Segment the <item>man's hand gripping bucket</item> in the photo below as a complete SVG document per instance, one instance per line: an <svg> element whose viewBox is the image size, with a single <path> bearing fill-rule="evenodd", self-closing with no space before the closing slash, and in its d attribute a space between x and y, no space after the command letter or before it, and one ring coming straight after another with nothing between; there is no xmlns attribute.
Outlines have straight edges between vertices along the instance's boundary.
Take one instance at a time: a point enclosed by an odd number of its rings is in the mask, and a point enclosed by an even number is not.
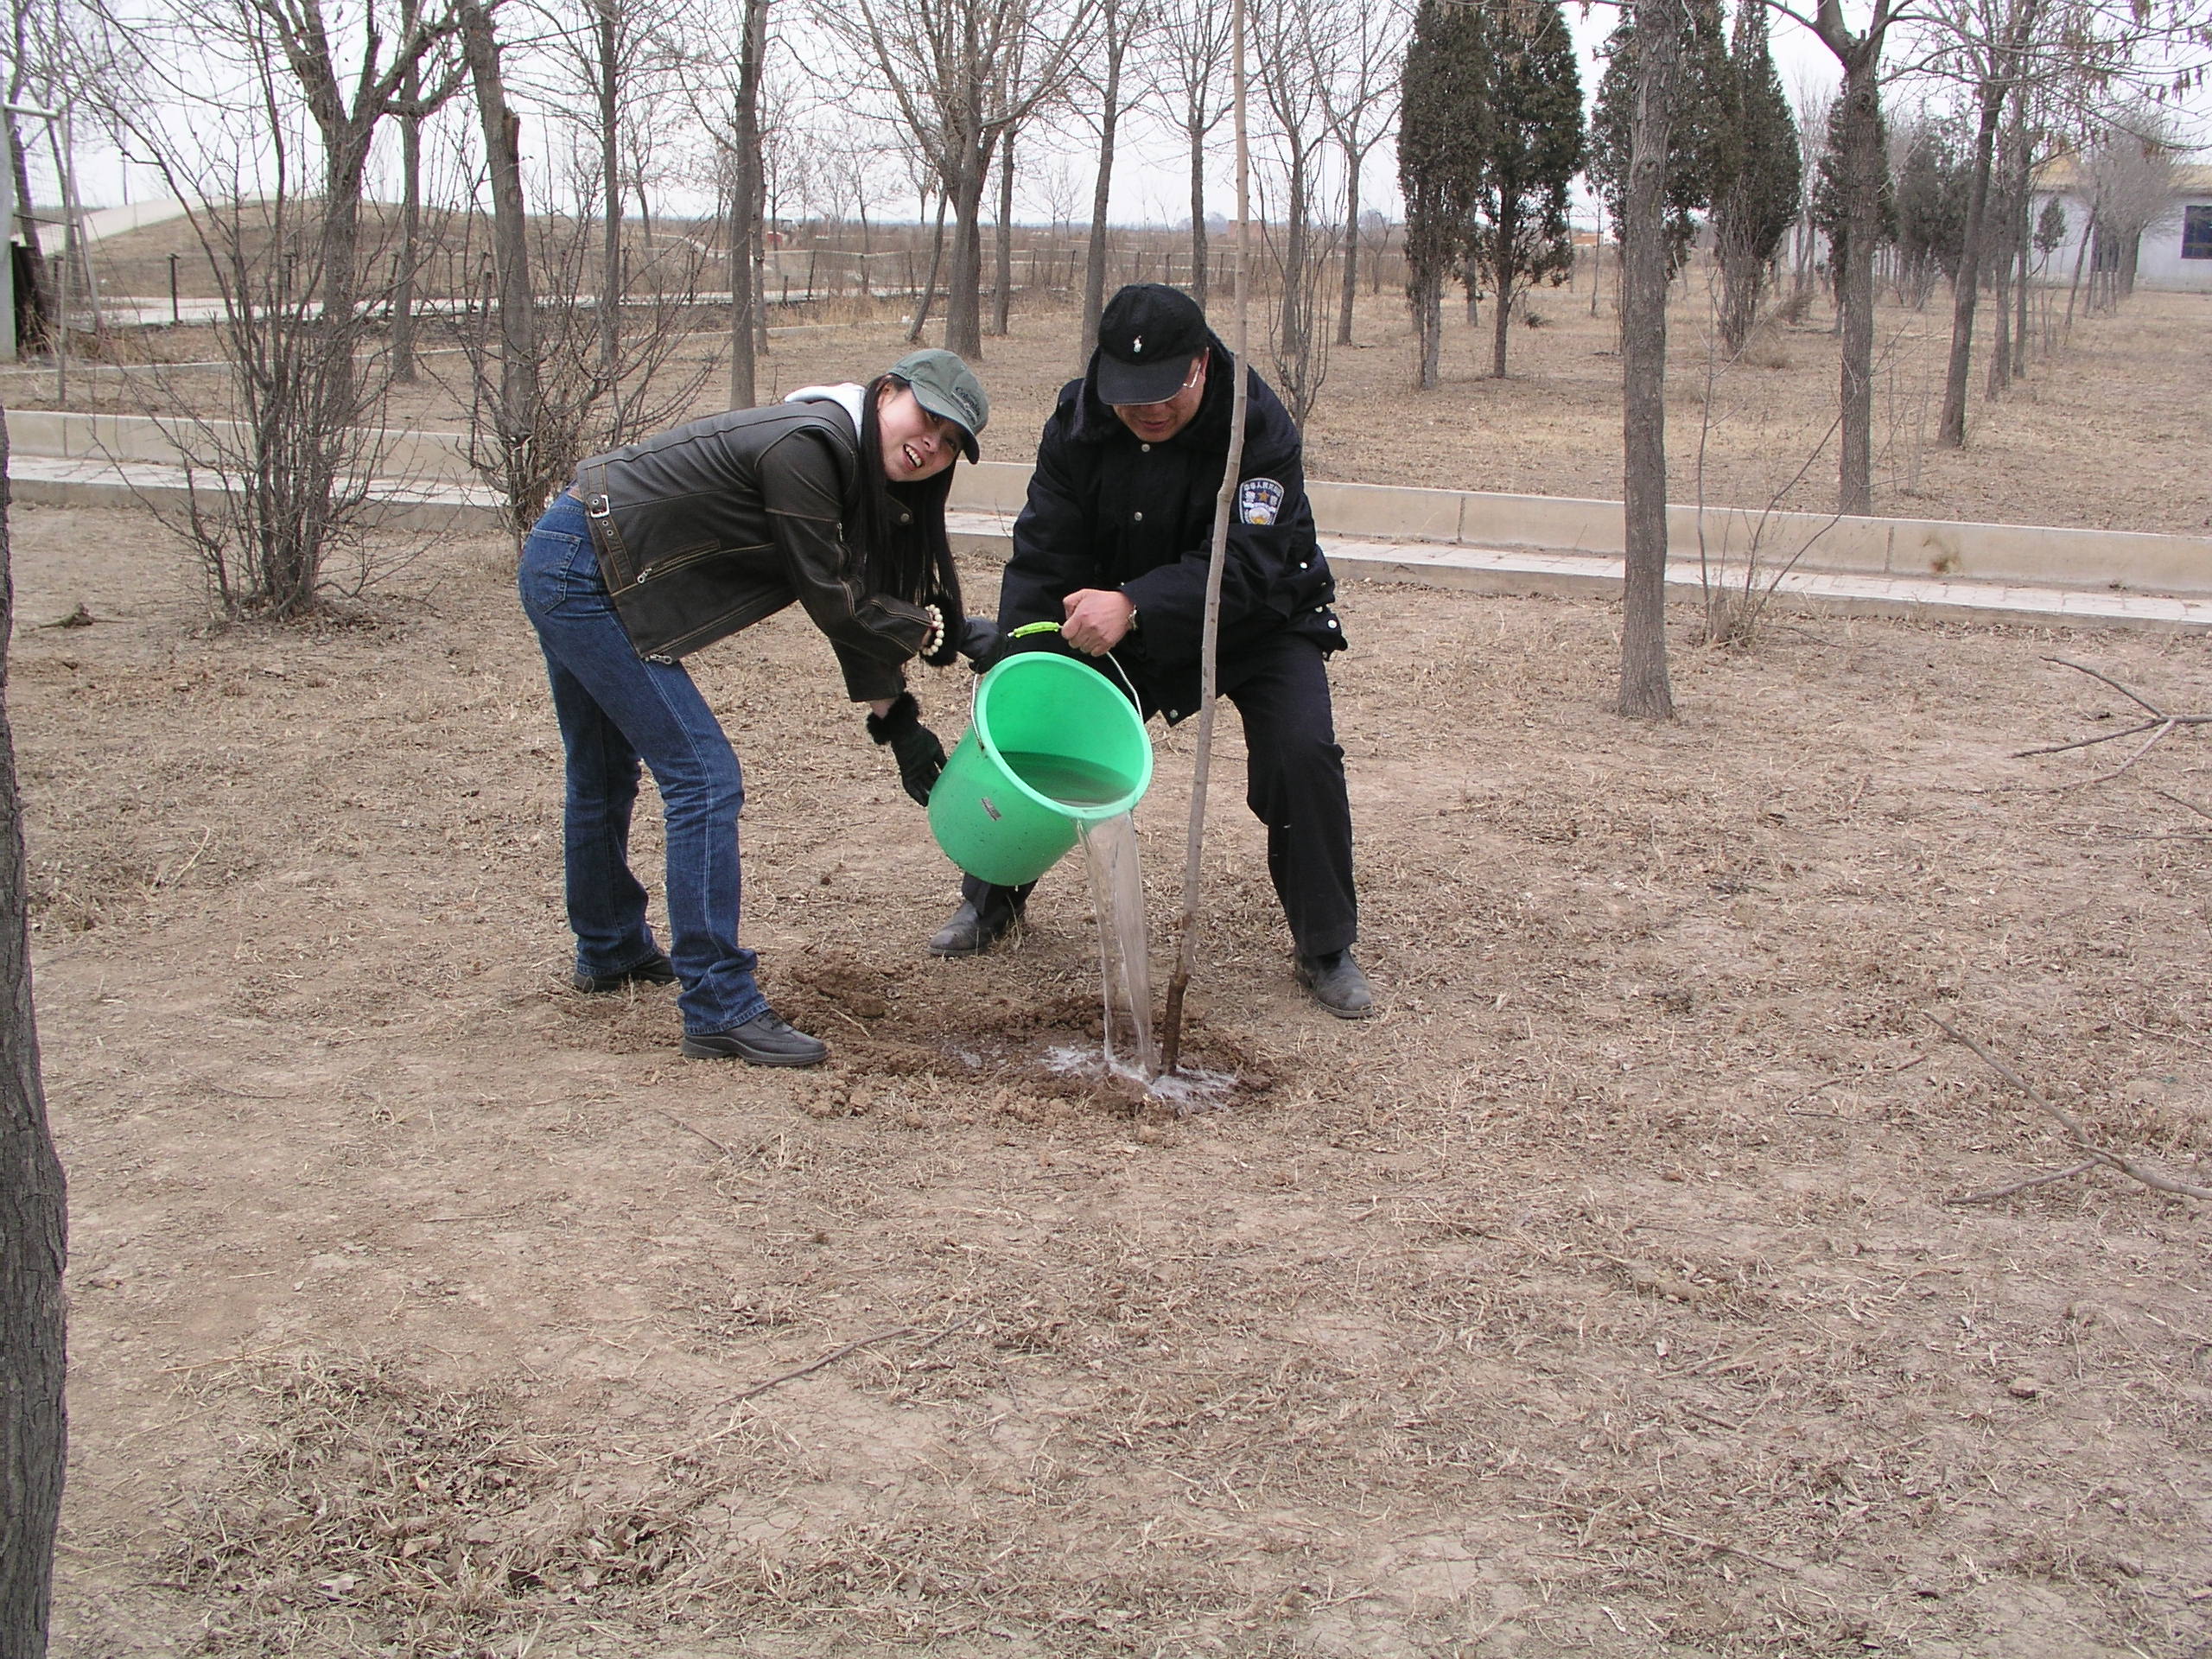
<svg viewBox="0 0 2212 1659"><path fill-rule="evenodd" d="M970 727L957 742L930 796L931 830L943 851L966 873L995 885L1014 887L1036 880L1073 846L1082 823L1099 822L1132 810L1151 783L1154 754L1132 689L1127 696L1097 670L1067 656L1034 650L1006 658L979 678ZM1009 639L1058 629L1059 625L1045 621L1013 631Z"/></svg>

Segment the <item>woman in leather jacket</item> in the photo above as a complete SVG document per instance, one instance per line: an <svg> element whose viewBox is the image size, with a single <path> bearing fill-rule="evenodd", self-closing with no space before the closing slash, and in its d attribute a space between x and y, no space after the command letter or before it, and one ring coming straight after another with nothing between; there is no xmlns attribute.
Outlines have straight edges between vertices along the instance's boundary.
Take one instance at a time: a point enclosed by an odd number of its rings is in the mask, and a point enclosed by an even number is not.
<svg viewBox="0 0 2212 1659"><path fill-rule="evenodd" d="M910 354L869 385L809 387L777 405L715 415L588 461L524 540L518 584L543 651L565 753L564 855L568 915L577 942L574 982L581 992L610 992L633 982L679 983L683 1054L774 1065L816 1065L828 1048L775 1015L756 982L756 955L739 944L741 768L727 736L679 659L797 601L831 642L850 699L869 704L868 734L893 751L907 794L925 803L944 756L904 683L907 659L949 664L962 646L963 607L944 528L944 505L957 456L975 460L988 410L982 386L957 355L931 349ZM664 952L645 923L645 893L628 868L628 839L642 764L653 771L665 815L670 947Z"/></svg>

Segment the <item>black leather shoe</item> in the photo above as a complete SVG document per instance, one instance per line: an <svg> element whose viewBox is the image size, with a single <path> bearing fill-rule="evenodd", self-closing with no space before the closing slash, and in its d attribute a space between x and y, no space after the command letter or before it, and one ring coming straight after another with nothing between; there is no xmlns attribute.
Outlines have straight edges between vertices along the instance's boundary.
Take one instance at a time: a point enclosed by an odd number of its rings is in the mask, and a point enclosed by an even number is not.
<svg viewBox="0 0 2212 1659"><path fill-rule="evenodd" d="M702 1059L736 1058L753 1065L775 1066L804 1066L819 1064L828 1057L828 1045L796 1029L772 1011L765 1011L752 1020L723 1032L683 1037L681 1048L684 1057Z"/></svg>
<svg viewBox="0 0 2212 1659"><path fill-rule="evenodd" d="M980 909L975 901L964 900L950 918L929 940L926 949L931 956L947 958L963 957L984 952L1013 930L1022 918L1022 908L1004 895L1008 889L995 889L985 896Z"/></svg>
<svg viewBox="0 0 2212 1659"><path fill-rule="evenodd" d="M612 974L593 975L579 971L575 974L573 982L577 991L587 994L603 994L620 990L633 983L655 984L671 984L677 982L677 976L670 959L664 954L658 953L630 969Z"/></svg>
<svg viewBox="0 0 2212 1659"><path fill-rule="evenodd" d="M1310 990L1317 1001L1328 1012L1342 1019L1364 1019L1374 1014L1374 998L1368 980L1348 950L1316 957L1300 955L1294 969L1299 982Z"/></svg>

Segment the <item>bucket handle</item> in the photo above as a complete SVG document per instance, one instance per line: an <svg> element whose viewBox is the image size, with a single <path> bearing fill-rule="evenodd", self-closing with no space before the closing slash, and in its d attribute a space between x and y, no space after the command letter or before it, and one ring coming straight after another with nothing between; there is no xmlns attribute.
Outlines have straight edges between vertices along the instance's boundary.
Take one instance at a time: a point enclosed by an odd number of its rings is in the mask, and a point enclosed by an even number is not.
<svg viewBox="0 0 2212 1659"><path fill-rule="evenodd" d="M1132 703L1141 713L1143 706L1141 699L1125 670L1109 651L1098 658L1090 658L1086 652L1086 660L1095 663L1102 660L1110 664L1128 691ZM1047 632L1056 633L1063 632L1062 624L1046 620L1027 624L1010 631L1005 637L1010 641Z"/></svg>

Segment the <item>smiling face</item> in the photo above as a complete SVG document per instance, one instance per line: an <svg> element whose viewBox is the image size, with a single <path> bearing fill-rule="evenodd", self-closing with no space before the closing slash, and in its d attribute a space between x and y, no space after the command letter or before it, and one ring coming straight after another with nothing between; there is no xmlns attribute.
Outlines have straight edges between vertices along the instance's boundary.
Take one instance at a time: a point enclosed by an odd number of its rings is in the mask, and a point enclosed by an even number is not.
<svg viewBox="0 0 2212 1659"><path fill-rule="evenodd" d="M931 477L949 467L960 451L960 429L954 423L922 408L911 387L888 381L878 394L877 409L882 463L887 480L893 483L905 483Z"/></svg>
<svg viewBox="0 0 2212 1659"><path fill-rule="evenodd" d="M1148 404L1112 405L1113 412L1131 432L1146 443L1163 442L1177 435L1196 416L1205 391L1209 353L1202 351L1197 354L1179 390L1167 400Z"/></svg>

